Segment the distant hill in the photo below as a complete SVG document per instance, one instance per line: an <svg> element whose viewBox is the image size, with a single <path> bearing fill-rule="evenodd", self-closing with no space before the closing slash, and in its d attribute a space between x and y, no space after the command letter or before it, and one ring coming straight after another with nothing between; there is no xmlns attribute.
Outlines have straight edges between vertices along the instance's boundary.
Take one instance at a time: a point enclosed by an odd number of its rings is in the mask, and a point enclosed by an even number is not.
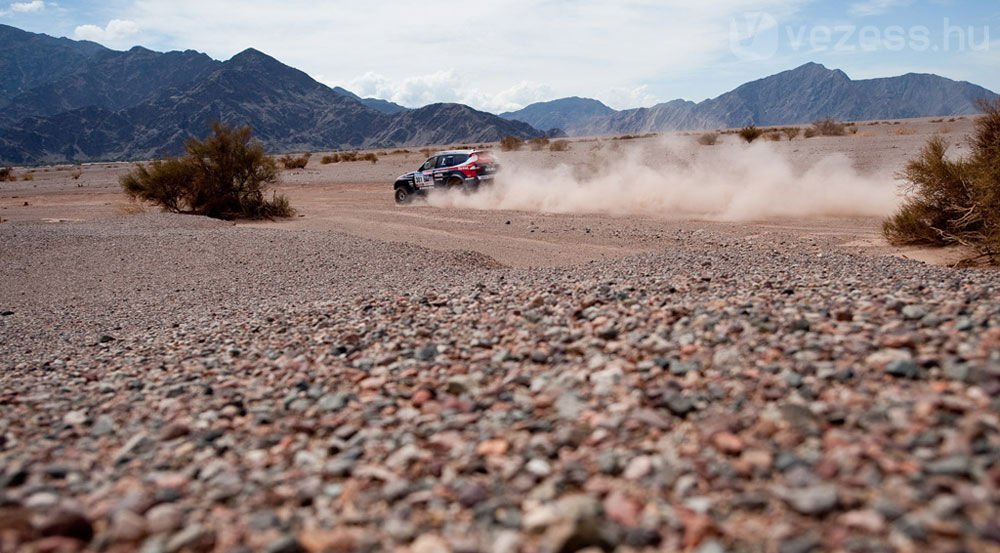
<svg viewBox="0 0 1000 553"><path fill-rule="evenodd" d="M213 120L232 125L250 125L269 151L276 152L494 141L508 135L530 138L543 134L527 124L461 106L440 104L414 110L376 99L361 99L344 89L333 89L257 50L249 49L222 63L194 51L159 53L137 47L127 52L112 51L96 44L47 37L0 25L0 67L14 76L0 92L0 162L19 164L77 161L145 159L179 154L189 136L205 136Z"/></svg>
<svg viewBox="0 0 1000 553"><path fill-rule="evenodd" d="M386 114L396 114L407 110L408 108L392 102L383 99L373 98L363 98L356 94L341 87L334 87L333 90L338 93L351 97L365 105Z"/></svg>
<svg viewBox="0 0 1000 553"><path fill-rule="evenodd" d="M532 104L518 111L499 114L504 119L521 121L529 124L535 128L542 130L579 128L585 126L591 121L598 118L610 116L616 111L597 100L577 97L571 97L551 101Z"/></svg>
<svg viewBox="0 0 1000 553"><path fill-rule="evenodd" d="M721 96L698 103L676 100L645 108L632 109L588 117L576 113L562 128L571 135L632 133L738 127L751 124L762 125L802 124L826 117L847 120L893 119L932 116L953 116L979 113L976 100L996 98L996 93L976 85L929 74L908 74L897 77L853 81L842 71L829 69L819 64L809 63L797 68L745 84ZM538 128L545 128L545 123L567 117L565 105L576 105L580 99L567 99L530 105L522 110L502 116L531 123Z"/></svg>

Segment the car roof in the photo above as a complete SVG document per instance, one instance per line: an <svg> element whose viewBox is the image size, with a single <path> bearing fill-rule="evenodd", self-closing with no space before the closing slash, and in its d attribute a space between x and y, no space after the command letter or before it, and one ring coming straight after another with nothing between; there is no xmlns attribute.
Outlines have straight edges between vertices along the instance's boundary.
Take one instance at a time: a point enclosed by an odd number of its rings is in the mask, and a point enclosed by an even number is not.
<svg viewBox="0 0 1000 553"><path fill-rule="evenodd" d="M481 153L486 152L486 150L480 149L465 149L463 150L450 150L437 152L433 154L434 156L451 155L456 155L460 154L465 155L471 155L475 153Z"/></svg>

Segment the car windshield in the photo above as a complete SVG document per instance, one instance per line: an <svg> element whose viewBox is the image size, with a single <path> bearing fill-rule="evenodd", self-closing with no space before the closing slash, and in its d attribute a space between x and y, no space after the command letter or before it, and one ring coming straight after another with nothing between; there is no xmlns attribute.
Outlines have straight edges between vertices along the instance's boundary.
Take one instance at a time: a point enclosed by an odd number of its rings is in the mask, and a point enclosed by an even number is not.
<svg viewBox="0 0 1000 553"><path fill-rule="evenodd" d="M428 170L434 167L435 160L436 158L432 156L432 157L428 158L425 162L419 169L420 170Z"/></svg>

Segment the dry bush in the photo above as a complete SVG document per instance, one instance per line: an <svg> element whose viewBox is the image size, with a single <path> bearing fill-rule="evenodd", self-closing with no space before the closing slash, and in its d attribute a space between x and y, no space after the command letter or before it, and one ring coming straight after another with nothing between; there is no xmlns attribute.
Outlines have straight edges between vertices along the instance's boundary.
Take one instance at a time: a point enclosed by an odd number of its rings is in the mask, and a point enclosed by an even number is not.
<svg viewBox="0 0 1000 553"><path fill-rule="evenodd" d="M534 138L529 141L529 144L532 151L540 151L544 148L550 144L549 139L542 137L540 138Z"/></svg>
<svg viewBox="0 0 1000 553"><path fill-rule="evenodd" d="M312 154L307 152L302 155L297 157L290 154L286 154L279 159L279 161L286 170L295 169L303 169L307 166Z"/></svg>
<svg viewBox="0 0 1000 553"><path fill-rule="evenodd" d="M709 146L713 146L717 144L719 137L719 133L715 132L708 132L700 135L697 140L700 145Z"/></svg>
<svg viewBox="0 0 1000 553"><path fill-rule="evenodd" d="M789 142L790 141L799 136L802 132L800 128L796 127L784 128L783 132Z"/></svg>
<svg viewBox="0 0 1000 553"><path fill-rule="evenodd" d="M553 152L564 152L570 150L570 141L563 139L553 140L549 145L549 150Z"/></svg>
<svg viewBox="0 0 1000 553"><path fill-rule="evenodd" d="M74 180L78 180L82 175L82 169L78 168L77 168L72 171L71 170L70 177Z"/></svg>
<svg viewBox="0 0 1000 553"><path fill-rule="evenodd" d="M29 172L25 172L22 176L22 181L33 181L34 179L34 172L32 171L27 171Z"/></svg>
<svg viewBox="0 0 1000 553"><path fill-rule="evenodd" d="M827 118L816 121L812 124L812 128L815 132L814 136L842 136L846 134L847 125L828 117Z"/></svg>
<svg viewBox="0 0 1000 553"><path fill-rule="evenodd" d="M761 136L765 132L753 125L750 125L739 130L738 133L741 138L747 143L751 143Z"/></svg>
<svg viewBox="0 0 1000 553"><path fill-rule="evenodd" d="M1000 262L1000 98L991 102L984 101L980 104L986 115L976 122L976 130L969 143L971 151L969 156L954 161L947 158L948 142L941 136L932 136L919 155L908 163L900 175L905 182L906 198L901 208L883 223L883 233L893 245L923 245L936 246L961 245L972 249L992 263Z"/></svg>
<svg viewBox="0 0 1000 553"><path fill-rule="evenodd" d="M331 155L326 155L322 156L321 161L320 159L321 164L325 165L339 162L339 154L333 154Z"/></svg>
<svg viewBox="0 0 1000 553"><path fill-rule="evenodd" d="M12 167L8 166L0 168L0 182L16 181L16 176Z"/></svg>
<svg viewBox="0 0 1000 553"><path fill-rule="evenodd" d="M131 199L153 202L168 211L193 213L221 219L287 217L295 214L286 197L273 193L270 199L264 197L265 189L278 182L278 171L274 160L266 155L262 144L253 138L250 127L232 128L215 122L212 135L202 141L192 138L185 145L186 153L184 157L152 162L148 167L140 165L120 179L121 186Z"/></svg>
<svg viewBox="0 0 1000 553"><path fill-rule="evenodd" d="M783 133L776 131L772 131L764 135L766 139L773 142L777 142L781 141L783 137Z"/></svg>
<svg viewBox="0 0 1000 553"><path fill-rule="evenodd" d="M424 158L427 158L431 156L434 152L435 151L429 148L425 148L420 150L420 152Z"/></svg>
<svg viewBox="0 0 1000 553"><path fill-rule="evenodd" d="M915 130L908 126L901 126L895 130L895 134L901 136L907 136L916 134Z"/></svg>
<svg viewBox="0 0 1000 553"><path fill-rule="evenodd" d="M521 149L524 144L524 140L514 136L507 136L500 140L499 146L502 151L517 151Z"/></svg>
<svg viewBox="0 0 1000 553"><path fill-rule="evenodd" d="M372 152L368 152L360 156L359 160L365 161L369 161L373 164L377 163L379 158L376 153Z"/></svg>
<svg viewBox="0 0 1000 553"><path fill-rule="evenodd" d="M947 124L943 124L936 132L940 134L948 134L952 133L954 129L951 125Z"/></svg>

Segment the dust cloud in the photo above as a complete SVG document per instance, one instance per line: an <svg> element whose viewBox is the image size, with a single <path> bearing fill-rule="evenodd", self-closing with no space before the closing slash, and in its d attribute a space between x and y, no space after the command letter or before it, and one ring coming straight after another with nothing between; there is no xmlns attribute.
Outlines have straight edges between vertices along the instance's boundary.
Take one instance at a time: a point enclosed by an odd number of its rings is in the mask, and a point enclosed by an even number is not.
<svg viewBox="0 0 1000 553"><path fill-rule="evenodd" d="M899 200L892 173L860 174L845 154L833 153L806 164L793 162L794 153L782 150L773 143L759 142L752 145L727 143L709 147L676 138L645 145L601 147L584 142L574 143L571 163L557 161L565 154L558 154L548 166L534 160L549 156L511 154L499 159L503 168L497 183L470 194L457 191L435 192L426 199L431 206L492 210L516 210L549 213L587 213L617 215L646 215L731 221L818 216L883 216L892 212Z"/></svg>

